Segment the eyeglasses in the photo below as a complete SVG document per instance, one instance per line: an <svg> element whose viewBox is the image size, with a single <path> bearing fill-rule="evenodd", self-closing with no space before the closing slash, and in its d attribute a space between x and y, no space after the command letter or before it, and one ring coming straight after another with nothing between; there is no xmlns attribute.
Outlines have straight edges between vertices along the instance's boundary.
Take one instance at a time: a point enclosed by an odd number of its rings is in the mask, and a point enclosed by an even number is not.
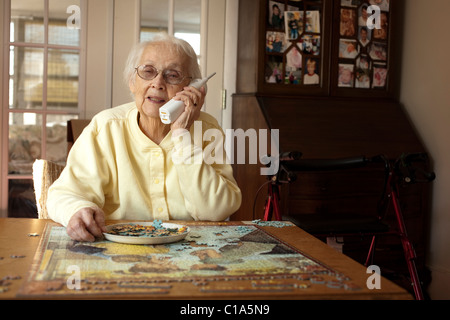
<svg viewBox="0 0 450 320"><path fill-rule="evenodd" d="M171 69L162 71L163 78L167 84L176 85L182 83L185 79L193 77L185 77L182 72ZM154 67L150 65L142 65L135 68L135 69L139 77L145 80L152 80L157 77L160 72Z"/></svg>

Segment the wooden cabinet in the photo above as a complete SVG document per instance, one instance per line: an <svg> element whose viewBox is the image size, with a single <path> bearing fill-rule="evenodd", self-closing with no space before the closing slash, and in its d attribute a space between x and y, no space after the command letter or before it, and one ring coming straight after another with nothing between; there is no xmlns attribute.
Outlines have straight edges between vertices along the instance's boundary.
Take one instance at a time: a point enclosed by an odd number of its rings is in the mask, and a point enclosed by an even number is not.
<svg viewBox="0 0 450 320"><path fill-rule="evenodd" d="M267 94L279 94L318 96L369 97L395 98L398 94L399 74L399 49L401 45L403 0L382 1L376 7L381 11L367 11L376 0L307 0L301 1L279 0L251 0L240 4L239 46L238 57L238 75L237 84L239 93L263 92Z"/></svg>
<svg viewBox="0 0 450 320"><path fill-rule="evenodd" d="M400 80L399 57L401 45L403 0L382 1L381 4L390 3L389 10L380 11L385 14L381 19L388 22L377 35L371 34L371 42L362 46L358 22L363 5L370 5L370 1L356 0L286 1L246 0L240 2L238 51L237 92L233 97L233 129L279 129L280 151L301 151L304 159L334 159L343 157L384 155L393 160L403 153L427 152L402 106L398 101ZM282 215L286 218L307 214L317 214L321 212L373 214L382 191L383 173L377 168L368 167L355 172L315 172L299 174L297 182L282 186ZM427 282L428 274L425 265L429 211L429 185L421 184L402 189L401 200L408 230L418 256L417 264L422 281ZM243 194L242 208L231 218L237 220L262 219L267 187L260 188L268 179L260 174L261 164L247 164L234 164L234 174ZM400 242L395 238L380 240L375 262L383 266L381 270L395 270L396 275L408 275ZM302 29L313 28L281 46L273 43L277 37L289 37L287 20L290 12L303 12ZM369 247L361 246L361 239L345 239L344 252L360 262ZM309 59L315 59L318 82L304 80ZM343 64L353 70L351 85L344 84L339 78ZM347 19L347 11L351 12L353 32L347 33L343 31L343 20ZM282 8L284 14L272 20L275 5ZM301 61L289 56L295 48L301 55ZM350 56L342 51L349 51L352 43L356 49L356 54ZM307 18L313 19L312 26L307 27Z"/></svg>

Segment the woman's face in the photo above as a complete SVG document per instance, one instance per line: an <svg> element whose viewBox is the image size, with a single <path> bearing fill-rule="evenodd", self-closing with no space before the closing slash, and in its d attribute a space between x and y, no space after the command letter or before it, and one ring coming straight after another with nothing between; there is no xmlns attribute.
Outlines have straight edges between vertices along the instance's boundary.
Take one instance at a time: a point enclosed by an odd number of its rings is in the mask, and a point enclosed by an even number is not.
<svg viewBox="0 0 450 320"><path fill-rule="evenodd" d="M177 85L173 85L166 83L163 77L163 71L168 70L176 70L182 72L184 76L189 77L188 70L188 65L189 61L187 56L182 54L177 53L173 45L158 43L147 46L144 50L139 65L150 65L157 69L159 73L153 80L144 80L136 74L134 83L130 82L129 86L131 91L134 95L136 104L141 116L159 118L159 109L186 86L190 83L190 78L186 78L183 82Z"/></svg>

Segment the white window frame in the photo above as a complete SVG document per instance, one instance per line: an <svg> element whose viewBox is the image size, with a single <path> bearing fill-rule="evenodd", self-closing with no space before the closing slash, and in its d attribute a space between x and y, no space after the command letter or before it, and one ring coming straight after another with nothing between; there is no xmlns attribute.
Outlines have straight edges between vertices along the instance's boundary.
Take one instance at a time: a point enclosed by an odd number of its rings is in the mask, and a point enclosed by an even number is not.
<svg viewBox="0 0 450 320"><path fill-rule="evenodd" d="M0 217L8 217L8 209L9 185L10 180L32 180L32 174L19 174L11 175L8 173L9 137L9 113L34 113L39 115L56 114L64 115L69 114L78 115L78 117L83 118L85 114L86 53L87 0L80 0L81 18L80 43L79 46L69 46L48 44L49 0L44 0L44 43L40 44L35 43L15 42L10 42L10 33L11 0L4 0L2 9L3 39L4 47L0 56L2 59L2 74L1 87L3 99L1 102L2 110L1 127L1 144L0 161L1 165L0 182ZM9 109L9 76L10 50L10 46L19 47L39 48L44 49L43 100L43 109ZM49 110L46 108L47 92L46 88L47 84L47 76L48 54L48 49L61 49L78 50L80 58L78 103L78 110L69 112L57 110ZM41 142L42 158L45 158L46 146L46 118L44 115L42 123L42 137Z"/></svg>

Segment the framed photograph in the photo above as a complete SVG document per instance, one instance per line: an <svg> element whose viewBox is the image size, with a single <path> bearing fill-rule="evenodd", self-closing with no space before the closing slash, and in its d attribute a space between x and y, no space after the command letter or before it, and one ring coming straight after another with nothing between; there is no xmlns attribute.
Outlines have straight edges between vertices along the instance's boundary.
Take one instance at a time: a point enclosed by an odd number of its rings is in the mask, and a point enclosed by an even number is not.
<svg viewBox="0 0 450 320"><path fill-rule="evenodd" d="M355 88L366 88L366 89L370 88L370 77L371 63L370 58L366 55L360 55L356 61L355 80Z"/></svg>
<svg viewBox="0 0 450 320"><path fill-rule="evenodd" d="M303 81L304 85L319 85L320 83L320 78L319 73L320 75L319 64L319 60L314 58L307 58L305 62L306 70L305 75L304 73Z"/></svg>
<svg viewBox="0 0 450 320"><path fill-rule="evenodd" d="M269 28L273 28L274 29L283 31L285 26L284 21L284 4L282 3L277 2L273 1L269 1L269 7L268 24Z"/></svg>
<svg viewBox="0 0 450 320"><path fill-rule="evenodd" d="M340 39L339 50L339 56L340 58L351 59L355 59L359 53L359 47L357 41L358 40L346 39Z"/></svg>
<svg viewBox="0 0 450 320"><path fill-rule="evenodd" d="M299 48L295 44L288 49L286 56L286 65L285 84L302 84L302 64L303 58Z"/></svg>
<svg viewBox="0 0 450 320"><path fill-rule="evenodd" d="M386 87L387 75L387 69L386 64L374 64L373 77L372 84L372 88L384 88Z"/></svg>
<svg viewBox="0 0 450 320"><path fill-rule="evenodd" d="M294 40L298 38L301 33L302 35L303 31L303 26L304 12L302 11L286 11L285 14L285 21L286 39L290 40Z"/></svg>
<svg viewBox="0 0 450 320"><path fill-rule="evenodd" d="M381 11L384 11L389 12L389 4L390 0L369 0L369 2L371 5L375 5L379 6Z"/></svg>
<svg viewBox="0 0 450 320"><path fill-rule="evenodd" d="M387 45L383 43L376 42L372 42L372 43L370 46L369 53L370 57L374 60L378 60L385 61L387 60Z"/></svg>
<svg viewBox="0 0 450 320"><path fill-rule="evenodd" d="M360 26L358 29L358 38L359 42L363 47L367 47L371 40L372 30L371 30L365 26Z"/></svg>
<svg viewBox="0 0 450 320"><path fill-rule="evenodd" d="M285 33L281 32L270 31L266 32L266 52L277 53L282 53L285 51L286 45L285 37Z"/></svg>
<svg viewBox="0 0 450 320"><path fill-rule="evenodd" d="M361 1L362 0L341 0L341 6L354 7L358 7L360 5Z"/></svg>
<svg viewBox="0 0 450 320"><path fill-rule="evenodd" d="M352 64L339 64L339 71L338 86L341 87L353 87L354 75L354 65Z"/></svg>
<svg viewBox="0 0 450 320"><path fill-rule="evenodd" d="M314 35L304 35L299 43L301 47L302 53L309 55L319 55L320 53L320 36Z"/></svg>
<svg viewBox="0 0 450 320"><path fill-rule="evenodd" d="M380 27L379 29L375 28L373 30L373 38L377 40L387 40L388 30L388 16L386 13L382 12L380 15Z"/></svg>
<svg viewBox="0 0 450 320"><path fill-rule="evenodd" d="M305 32L318 33L320 33L320 12L318 11L306 11L305 28Z"/></svg>
<svg viewBox="0 0 450 320"><path fill-rule="evenodd" d="M352 9L342 8L341 7L340 20L340 35L344 37L352 37L356 35L356 11Z"/></svg>
<svg viewBox="0 0 450 320"><path fill-rule="evenodd" d="M267 56L267 57L265 69L265 79L266 83L280 84L283 83L283 77L284 79L283 72L284 67L283 62L283 58L282 56L274 55Z"/></svg>
<svg viewBox="0 0 450 320"><path fill-rule="evenodd" d="M367 22L369 15L367 11L368 5L364 3L358 11L358 25L359 27L363 26L367 27Z"/></svg>

